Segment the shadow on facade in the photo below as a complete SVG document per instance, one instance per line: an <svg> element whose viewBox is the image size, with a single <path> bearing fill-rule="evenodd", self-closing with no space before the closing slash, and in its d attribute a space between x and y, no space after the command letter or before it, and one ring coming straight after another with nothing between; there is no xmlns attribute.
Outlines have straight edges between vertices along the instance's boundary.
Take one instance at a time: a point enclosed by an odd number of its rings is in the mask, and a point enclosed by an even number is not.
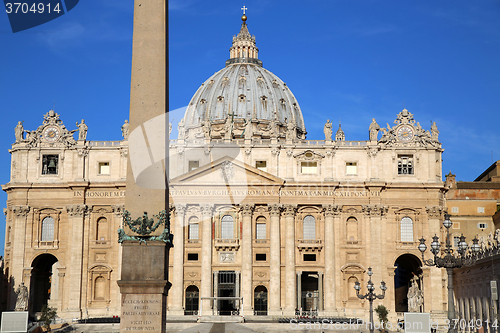
<svg viewBox="0 0 500 333"><path fill-rule="evenodd" d="M420 289L422 285L421 275L422 277L422 264L419 258L411 254L403 254L397 258L394 265L398 267L395 270L394 284L395 288L395 312L408 312L408 291L413 277L417 277Z"/></svg>

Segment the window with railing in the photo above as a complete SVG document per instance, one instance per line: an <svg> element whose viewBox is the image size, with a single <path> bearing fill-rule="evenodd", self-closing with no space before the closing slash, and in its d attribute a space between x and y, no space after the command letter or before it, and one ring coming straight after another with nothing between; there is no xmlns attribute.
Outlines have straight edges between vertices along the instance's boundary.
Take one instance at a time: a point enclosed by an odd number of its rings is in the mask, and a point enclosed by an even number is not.
<svg viewBox="0 0 500 333"><path fill-rule="evenodd" d="M414 241L413 230L413 221L409 216L408 218L407 216L402 218L400 225L401 237L401 242L412 242Z"/></svg>
<svg viewBox="0 0 500 333"><path fill-rule="evenodd" d="M306 215L308 216L304 217L303 224L303 239L305 240L309 240L316 239L316 223L315 218L311 215Z"/></svg>
<svg viewBox="0 0 500 333"><path fill-rule="evenodd" d="M54 234L55 222L53 217L47 216L49 217L45 217L42 221L41 232L41 242L52 242L54 239Z"/></svg>
<svg viewBox="0 0 500 333"><path fill-rule="evenodd" d="M234 238L234 220L232 216L230 215L224 215L221 220L221 238L224 239L230 239Z"/></svg>

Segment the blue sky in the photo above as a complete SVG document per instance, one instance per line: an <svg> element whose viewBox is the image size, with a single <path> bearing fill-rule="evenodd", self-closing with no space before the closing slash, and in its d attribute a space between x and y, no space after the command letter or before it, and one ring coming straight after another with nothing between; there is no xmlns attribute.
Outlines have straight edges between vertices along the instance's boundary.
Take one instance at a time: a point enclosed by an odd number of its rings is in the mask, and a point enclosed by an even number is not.
<svg viewBox="0 0 500 333"><path fill-rule="evenodd" d="M335 124L340 120L347 140L368 140L368 125L374 117L380 125L391 124L404 105L427 130L431 121L436 121L443 146L443 172L453 171L459 180L472 181L495 160L500 159L500 111L500 2L495 0L471 1L361 1L353 0L331 1L277 1L261 0L238 2L230 1L170 0L169 7L170 110L184 108L203 81L223 67L229 54L232 38L240 29L241 6L246 5L250 33L256 36L259 55L265 67L285 81L295 95L303 112L309 139L323 139L323 126L328 118ZM14 140L14 126L23 119L25 129L34 130L42 123L43 115L54 106L69 130L83 118L89 127L88 140L121 140L120 127L128 117L129 105L133 12L133 0L81 1L72 11L49 23L15 34L11 32L6 14L0 14L1 75L0 88L2 129L0 136L0 184L9 181L10 163L9 149ZM0 235L3 240L3 215L0 219ZM6 194L0 193L0 202L6 202Z"/></svg>

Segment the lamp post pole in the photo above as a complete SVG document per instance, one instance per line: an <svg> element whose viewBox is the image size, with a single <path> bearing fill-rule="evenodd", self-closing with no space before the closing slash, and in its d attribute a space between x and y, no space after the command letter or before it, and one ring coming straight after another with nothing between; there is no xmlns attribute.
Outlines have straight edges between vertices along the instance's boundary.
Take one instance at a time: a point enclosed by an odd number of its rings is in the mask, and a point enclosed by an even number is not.
<svg viewBox="0 0 500 333"><path fill-rule="evenodd" d="M369 282L368 280L367 287L368 293L363 295L359 294L361 288L360 284L357 280L354 287L356 291L356 294L359 299L367 299L369 302L370 329L370 333L374 333L373 310L373 301L378 298L379 299L383 299L385 296L385 292L387 289L385 282L381 281L380 289L382 290L382 295L377 295L374 293L375 287L371 280L371 276L373 275L372 269L370 266L367 273L369 277Z"/></svg>
<svg viewBox="0 0 500 333"><path fill-rule="evenodd" d="M473 240L473 244L471 249L472 255L467 255L467 250L468 246L465 241L466 237L461 235L457 251L459 255L457 256L454 255L450 239L450 232L449 230L452 225L449 214L445 214L445 219L442 224L446 228L447 232L446 242L443 256L439 256L441 252L440 247L439 237L436 235L432 237L433 241L431 243L431 252L435 258L426 260L424 258L424 252L426 251L427 247L425 243L426 240L422 237L418 248L422 254L422 260L425 265L430 266L435 266L438 268L446 268L448 279L448 318L450 322L450 331L453 331L453 319L455 319L454 291L453 282L453 269L465 266L470 266L475 263L476 259L473 255L478 253L480 248L479 246L477 236Z"/></svg>

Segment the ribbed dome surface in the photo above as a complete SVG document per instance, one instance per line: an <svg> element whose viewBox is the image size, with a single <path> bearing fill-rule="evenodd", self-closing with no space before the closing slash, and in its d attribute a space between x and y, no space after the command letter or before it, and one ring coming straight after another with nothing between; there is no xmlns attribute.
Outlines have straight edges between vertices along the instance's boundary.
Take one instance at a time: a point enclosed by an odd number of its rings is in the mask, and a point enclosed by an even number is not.
<svg viewBox="0 0 500 333"><path fill-rule="evenodd" d="M208 118L211 122L227 118L229 114L234 114L235 119L239 118L271 121L276 120L283 123L291 119L296 126L305 132L303 117L298 103L293 94L284 82L271 72L256 64L245 62L231 64L217 72L201 85L193 97L187 108L184 120L186 128L202 123Z"/></svg>

